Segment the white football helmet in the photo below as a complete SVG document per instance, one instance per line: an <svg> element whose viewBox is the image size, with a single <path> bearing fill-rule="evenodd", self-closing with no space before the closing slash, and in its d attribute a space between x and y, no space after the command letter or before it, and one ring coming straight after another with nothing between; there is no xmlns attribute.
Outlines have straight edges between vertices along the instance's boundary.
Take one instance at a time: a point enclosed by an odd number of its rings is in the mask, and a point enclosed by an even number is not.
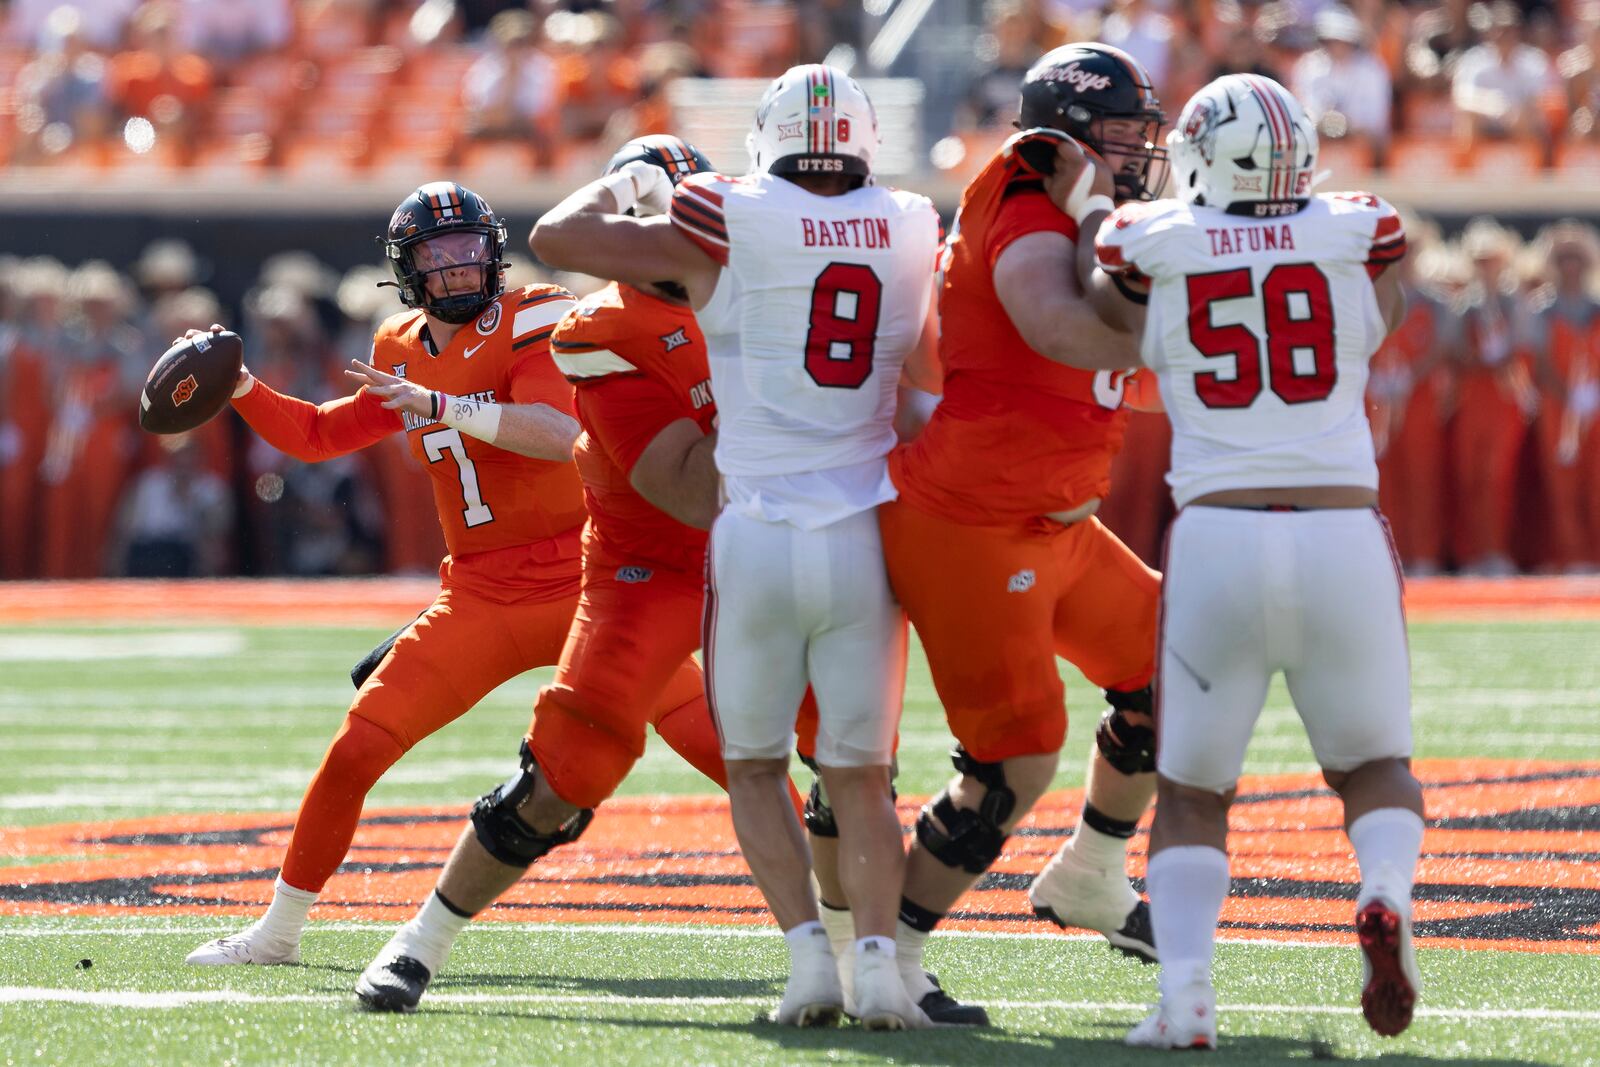
<svg viewBox="0 0 1600 1067"><path fill-rule="evenodd" d="M875 108L857 82L842 71L819 63L792 67L769 85L762 97L746 143L753 173L768 172L787 176L845 174L870 180L872 161L880 142Z"/></svg>
<svg viewBox="0 0 1600 1067"><path fill-rule="evenodd" d="M1263 76L1234 74L1220 77L1198 91L1187 103L1167 140L1177 193L1185 202L1257 217L1291 214L1305 205L1315 180L1319 137L1299 102L1279 83Z"/></svg>

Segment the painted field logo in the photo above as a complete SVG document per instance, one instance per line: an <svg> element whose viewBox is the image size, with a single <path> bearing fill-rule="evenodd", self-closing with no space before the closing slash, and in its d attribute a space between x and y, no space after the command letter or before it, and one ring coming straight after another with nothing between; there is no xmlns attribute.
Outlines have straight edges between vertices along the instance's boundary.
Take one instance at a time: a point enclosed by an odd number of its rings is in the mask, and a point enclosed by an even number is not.
<svg viewBox="0 0 1600 1067"><path fill-rule="evenodd" d="M1425 945L1600 954L1600 765L1452 760L1418 766L1427 788L1429 826L1417 889L1416 936ZM293 820L285 816L214 815L0 831L0 863L33 856L32 866L0 867L0 914L86 915L254 913L267 903ZM624 799L608 803L582 841L542 859L487 918L505 921L769 922L766 911L736 848L725 802L719 798ZM1348 941L1357 881L1335 802L1313 774L1244 779L1233 820L1232 894L1223 912L1224 936L1312 942ZM405 919L431 888L466 816L464 808L378 813L364 820L354 848L313 914L321 918ZM1033 918L1024 896L1028 881L1075 825L1080 796L1054 793L1010 841L1002 859L950 919L958 929L1053 931ZM1143 871L1142 833L1135 846L1135 870ZM900 811L908 822L917 805L907 800Z"/></svg>

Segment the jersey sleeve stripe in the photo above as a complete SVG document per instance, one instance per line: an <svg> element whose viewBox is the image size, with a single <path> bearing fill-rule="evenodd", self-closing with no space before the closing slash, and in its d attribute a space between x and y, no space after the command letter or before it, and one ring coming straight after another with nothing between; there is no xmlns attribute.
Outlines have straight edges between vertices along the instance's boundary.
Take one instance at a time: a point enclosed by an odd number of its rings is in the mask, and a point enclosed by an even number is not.
<svg viewBox="0 0 1600 1067"><path fill-rule="evenodd" d="M714 208L720 210L724 204L724 199L723 195L704 185L697 183L680 186L680 195L693 195L705 201Z"/></svg>
<svg viewBox="0 0 1600 1067"><path fill-rule="evenodd" d="M582 354L554 352L553 359L557 368L568 378L574 380L588 379L623 373L638 373L637 367L613 351L606 349L596 349Z"/></svg>
<svg viewBox="0 0 1600 1067"><path fill-rule="evenodd" d="M518 308L524 308L555 300L563 299L572 300L576 298L572 294L564 290L556 290L534 294L519 301Z"/></svg>
<svg viewBox="0 0 1600 1067"><path fill-rule="evenodd" d="M686 199L672 203L672 210L686 220L691 220L708 232L726 239L727 234L725 221L721 214L699 203Z"/></svg>
<svg viewBox="0 0 1600 1067"><path fill-rule="evenodd" d="M513 342L512 347L514 352L540 342L548 341L556 329L553 324L545 328Z"/></svg>
<svg viewBox="0 0 1600 1067"><path fill-rule="evenodd" d="M515 340L532 331L556 324L575 306L575 301L570 298L551 300L526 307L518 311L513 320L512 335Z"/></svg>
<svg viewBox="0 0 1600 1067"><path fill-rule="evenodd" d="M567 353L584 353L598 350L602 346L588 342L564 340L557 338L551 340L552 351Z"/></svg>

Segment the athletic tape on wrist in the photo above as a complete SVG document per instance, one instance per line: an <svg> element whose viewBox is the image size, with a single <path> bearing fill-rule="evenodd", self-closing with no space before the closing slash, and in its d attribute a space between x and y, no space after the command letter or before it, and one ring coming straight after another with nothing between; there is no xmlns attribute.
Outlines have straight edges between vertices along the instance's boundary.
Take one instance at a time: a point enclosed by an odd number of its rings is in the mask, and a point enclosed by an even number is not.
<svg viewBox="0 0 1600 1067"><path fill-rule="evenodd" d="M246 371L242 382L236 386L232 394L233 399L241 398L247 394L254 388L256 381L253 375Z"/></svg>
<svg viewBox="0 0 1600 1067"><path fill-rule="evenodd" d="M615 214L625 214L638 204L638 190L633 177L625 171L618 172L598 179L596 184L609 190L613 195L617 204Z"/></svg>
<svg viewBox="0 0 1600 1067"><path fill-rule="evenodd" d="M438 419L446 425L488 443L494 443L497 436L502 414L502 405L436 393L440 410Z"/></svg>
<svg viewBox="0 0 1600 1067"><path fill-rule="evenodd" d="M1103 194L1097 194L1087 198L1079 208L1073 214L1074 221L1082 228L1086 219L1091 215L1097 212L1112 212L1115 208L1114 200Z"/></svg>

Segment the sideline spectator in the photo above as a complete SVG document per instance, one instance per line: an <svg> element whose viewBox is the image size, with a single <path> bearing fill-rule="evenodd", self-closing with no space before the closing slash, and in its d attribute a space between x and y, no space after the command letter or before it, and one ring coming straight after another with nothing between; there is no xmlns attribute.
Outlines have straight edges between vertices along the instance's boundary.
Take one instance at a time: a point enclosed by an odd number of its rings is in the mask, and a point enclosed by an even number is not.
<svg viewBox="0 0 1600 1067"><path fill-rule="evenodd" d="M1391 120L1391 83L1387 68L1368 47L1367 32L1358 18L1346 7L1331 7L1318 14L1315 24L1319 47L1303 56L1292 71L1292 90L1317 126L1321 137L1335 140L1345 138L1362 141L1369 147L1376 165L1381 167L1386 163Z"/></svg>
<svg viewBox="0 0 1600 1067"><path fill-rule="evenodd" d="M1539 142L1547 156L1551 145L1550 132L1541 109L1542 97L1555 86L1550 59L1536 47L1522 42L1522 21L1515 5L1506 0L1497 0L1492 4L1476 4L1468 14L1472 26L1483 34L1485 42L1466 51L1457 62L1452 83L1452 97L1458 110L1458 139L1468 148L1482 139L1526 138Z"/></svg>
<svg viewBox="0 0 1600 1067"><path fill-rule="evenodd" d="M207 467L203 450L190 434L159 438L162 458L139 473L124 497L111 550L110 572L129 577L188 577L213 576L223 572L225 546L231 542L232 500L226 483Z"/></svg>
<svg viewBox="0 0 1600 1067"><path fill-rule="evenodd" d="M974 44L974 58L980 71L971 81L956 117L955 126L958 130L1004 129L1015 119L1020 105L1020 85L1027 71L1044 51L1036 35L1036 23L1023 0L993 0L986 6L987 30Z"/></svg>
<svg viewBox="0 0 1600 1067"><path fill-rule="evenodd" d="M89 47L104 51L115 49L121 42L126 23L141 0L11 0L9 20L6 26L6 38L21 45L48 49L55 33L50 24L64 10L70 10L76 15Z"/></svg>
<svg viewBox="0 0 1600 1067"><path fill-rule="evenodd" d="M467 70L462 84L466 137L475 141L518 141L533 146L541 163L548 164L552 157L552 137L557 124L560 102L556 66L540 47L540 20L525 10L506 10L494 16L488 28L489 49Z"/></svg>
<svg viewBox="0 0 1600 1067"><path fill-rule="evenodd" d="M184 48L191 53L201 54L215 61L231 62L259 52L282 48L289 43L294 28L290 0L181 0L181 10L177 17L180 37Z"/></svg>
<svg viewBox="0 0 1600 1067"><path fill-rule="evenodd" d="M143 117L153 125L156 144L169 140L181 164L191 159L203 112L212 90L213 76L210 64L201 56L182 50L171 10L153 2L141 8L132 21L130 36L132 48L112 58L110 97L126 117Z"/></svg>
<svg viewBox="0 0 1600 1067"><path fill-rule="evenodd" d="M52 47L44 51L19 72L16 83L17 129L22 136L16 148L16 162L34 165L62 155L77 146L102 146L112 126L107 91L107 64L104 56L92 49L83 31L80 14L74 7L57 8L50 20Z"/></svg>

